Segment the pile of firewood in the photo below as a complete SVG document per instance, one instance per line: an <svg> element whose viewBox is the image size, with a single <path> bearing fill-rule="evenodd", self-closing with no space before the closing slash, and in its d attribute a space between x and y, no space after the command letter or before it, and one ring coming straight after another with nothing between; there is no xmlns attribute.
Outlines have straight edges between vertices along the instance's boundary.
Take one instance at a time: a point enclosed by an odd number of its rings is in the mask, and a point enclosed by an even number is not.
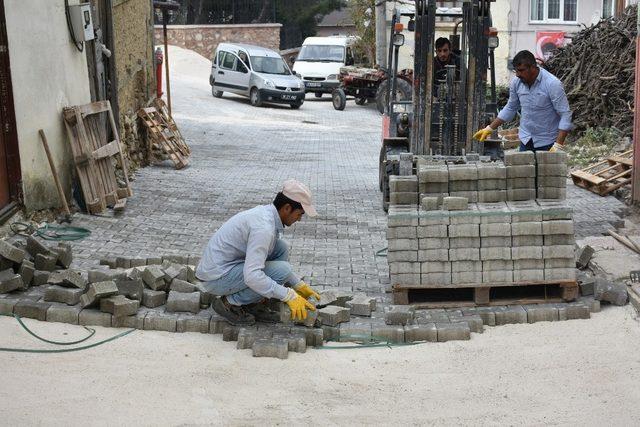
<svg viewBox="0 0 640 427"><path fill-rule="evenodd" d="M621 17L602 20L597 24L582 30L571 38L571 43L555 51L552 57L543 66L563 82L573 114L575 129L574 135L580 135L588 128L601 127L616 128L622 136L631 136L633 125L633 110L635 59L635 46L637 10L636 5L627 7Z"/></svg>

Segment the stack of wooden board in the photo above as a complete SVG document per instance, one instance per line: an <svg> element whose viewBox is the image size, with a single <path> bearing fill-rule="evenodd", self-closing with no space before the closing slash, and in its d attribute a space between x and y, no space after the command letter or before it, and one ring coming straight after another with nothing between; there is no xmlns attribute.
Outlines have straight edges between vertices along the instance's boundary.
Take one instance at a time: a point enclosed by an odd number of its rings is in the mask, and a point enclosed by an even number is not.
<svg viewBox="0 0 640 427"><path fill-rule="evenodd" d="M633 149L620 154L609 157L603 161L590 166L584 169L575 171L571 173L572 178L575 185L580 186L602 196L604 196L617 189L631 182L632 176L633 154Z"/></svg>
<svg viewBox="0 0 640 427"><path fill-rule="evenodd" d="M188 165L188 158L191 154L191 150L185 142L176 124L168 113L165 103L160 98L154 101L155 107L151 107L143 108L138 111L138 115L142 120L148 132L148 143L147 147L148 157L150 162L159 161L169 158L174 164L176 169L181 169Z"/></svg>
<svg viewBox="0 0 640 427"><path fill-rule="evenodd" d="M64 108L63 117L71 145L75 165L82 189L87 211L92 214L101 213L108 205L116 210L122 210L126 203L126 198L133 195L128 180L128 169L121 151L119 138L109 100L89 104ZM116 179L114 163L112 157L116 158L122 168L125 187L120 188ZM107 120L114 139L110 141L107 129Z"/></svg>

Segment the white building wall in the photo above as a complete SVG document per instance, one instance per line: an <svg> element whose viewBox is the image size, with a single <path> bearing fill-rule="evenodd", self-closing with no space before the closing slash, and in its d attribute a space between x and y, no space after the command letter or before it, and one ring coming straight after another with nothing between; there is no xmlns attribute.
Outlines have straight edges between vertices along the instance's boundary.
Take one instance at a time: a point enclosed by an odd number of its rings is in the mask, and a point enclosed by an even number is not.
<svg viewBox="0 0 640 427"><path fill-rule="evenodd" d="M5 8L14 101L25 206L29 211L60 205L56 189L43 146L38 135L39 128L44 130L64 188L70 190L73 167L71 151L61 115L63 107L87 103L91 101L86 57L84 52L79 52L72 43L67 26L63 1L39 0L4 0ZM71 0L72 5L78 0Z"/></svg>

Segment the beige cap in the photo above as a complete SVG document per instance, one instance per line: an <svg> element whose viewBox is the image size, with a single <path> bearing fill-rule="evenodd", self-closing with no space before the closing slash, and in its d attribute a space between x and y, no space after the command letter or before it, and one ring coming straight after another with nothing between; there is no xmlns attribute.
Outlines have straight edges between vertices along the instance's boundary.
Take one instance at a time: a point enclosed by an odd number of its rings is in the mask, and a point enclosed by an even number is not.
<svg viewBox="0 0 640 427"><path fill-rule="evenodd" d="M310 190L305 185L294 179L289 179L284 182L282 193L288 198L301 204L306 214L311 217L317 216L317 212L313 205L312 196Z"/></svg>

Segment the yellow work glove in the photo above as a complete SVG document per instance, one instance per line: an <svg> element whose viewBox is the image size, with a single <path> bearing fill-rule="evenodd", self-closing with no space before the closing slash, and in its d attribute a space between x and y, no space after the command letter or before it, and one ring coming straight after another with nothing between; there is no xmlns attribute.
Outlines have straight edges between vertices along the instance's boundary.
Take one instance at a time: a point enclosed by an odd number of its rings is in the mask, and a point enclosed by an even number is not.
<svg viewBox="0 0 640 427"><path fill-rule="evenodd" d="M556 142L549 150L549 152L564 152L564 146Z"/></svg>
<svg viewBox="0 0 640 427"><path fill-rule="evenodd" d="M310 285L309 285L304 282L300 282L298 285L294 286L294 289L299 295L308 300L310 297L314 297L318 302L321 298L320 295L312 289Z"/></svg>
<svg viewBox="0 0 640 427"><path fill-rule="evenodd" d="M315 311L316 310L315 306L299 295L294 291L290 289L288 295L287 293L287 298L291 298L284 301L289 307L291 311L291 318L294 320L302 320L306 319L307 315L307 310Z"/></svg>
<svg viewBox="0 0 640 427"><path fill-rule="evenodd" d="M489 126L488 126L483 129L477 131L473 136L473 138L481 142L483 142L490 136L493 131L493 129Z"/></svg>

